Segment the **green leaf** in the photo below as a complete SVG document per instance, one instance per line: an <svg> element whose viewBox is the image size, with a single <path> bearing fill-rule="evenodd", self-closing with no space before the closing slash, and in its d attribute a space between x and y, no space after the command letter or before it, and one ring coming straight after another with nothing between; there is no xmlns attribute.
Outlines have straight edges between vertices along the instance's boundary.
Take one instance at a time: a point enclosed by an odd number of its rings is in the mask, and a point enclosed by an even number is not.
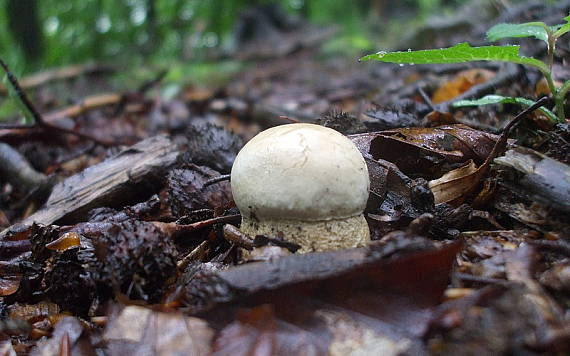
<svg viewBox="0 0 570 356"><path fill-rule="evenodd" d="M536 67L543 72L548 72L547 66L542 62L536 59L519 55L520 46L492 46L472 47L467 43L461 43L452 47L439 49L412 51L387 52L383 51L360 58L361 61L376 60L386 62L404 64L424 64L447 63L458 63L476 61L503 61L530 65Z"/></svg>
<svg viewBox="0 0 570 356"><path fill-rule="evenodd" d="M524 107L528 107L532 106L535 102L531 100L523 98L517 97L506 97L498 95L488 95L482 98L474 100L461 100L457 101L452 104L453 107L480 106L494 104L516 104L520 105ZM556 115L550 110L544 107L540 107L539 110L547 117L554 122L558 122L559 121Z"/></svg>
<svg viewBox="0 0 570 356"><path fill-rule="evenodd" d="M506 23L498 24L489 29L486 34L487 40L494 42L501 39L514 37L518 38L523 37L533 37L548 42L548 29L547 25L541 22L529 22L531 23L515 24L510 24Z"/></svg>
<svg viewBox="0 0 570 356"><path fill-rule="evenodd" d="M564 18L564 19L566 22L566 24L560 25L557 29L555 33L552 35L556 38L558 38L566 33L570 31L570 15Z"/></svg>

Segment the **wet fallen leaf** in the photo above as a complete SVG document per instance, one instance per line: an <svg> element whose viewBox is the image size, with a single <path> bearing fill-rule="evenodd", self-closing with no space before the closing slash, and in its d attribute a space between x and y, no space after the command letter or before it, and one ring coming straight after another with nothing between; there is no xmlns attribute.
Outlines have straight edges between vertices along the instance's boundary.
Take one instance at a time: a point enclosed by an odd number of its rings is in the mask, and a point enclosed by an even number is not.
<svg viewBox="0 0 570 356"><path fill-rule="evenodd" d="M441 126L433 128L404 128L349 136L357 146L361 152L372 155L373 158L386 160L396 165L403 173L413 176L433 177L443 174L440 169L444 163L464 163L472 160L478 164L482 164L491 152L499 136L472 129L464 125L453 125Z"/></svg>
<svg viewBox="0 0 570 356"><path fill-rule="evenodd" d="M282 355L309 351L315 355L336 354L366 350L374 353L393 354L405 353L420 354L424 353L419 337L425 331L432 308L441 301L452 263L461 245L455 242L438 249L419 251L391 259L363 249L289 256L267 263L255 263L233 268L203 280L192 289L194 296L200 295L211 303L222 303L204 315L210 320L227 320L213 346L219 355L228 355L240 349L240 355Z"/></svg>
<svg viewBox="0 0 570 356"><path fill-rule="evenodd" d="M491 79L495 76L495 73L485 69L478 68L460 71L453 79L442 84L434 93L431 100L436 104L450 100L465 92L475 85L483 83Z"/></svg>

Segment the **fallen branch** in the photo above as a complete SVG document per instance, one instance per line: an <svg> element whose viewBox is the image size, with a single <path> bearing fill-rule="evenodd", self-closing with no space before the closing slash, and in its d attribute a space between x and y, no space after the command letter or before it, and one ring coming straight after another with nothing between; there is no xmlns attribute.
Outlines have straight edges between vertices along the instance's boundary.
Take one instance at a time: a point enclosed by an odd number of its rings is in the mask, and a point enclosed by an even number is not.
<svg viewBox="0 0 570 356"><path fill-rule="evenodd" d="M34 222L47 225L59 222L73 222L85 219L88 211L96 207L105 206L115 207L127 205L139 196L142 189L146 194L152 193L151 188L158 190L160 186L160 178L167 168L174 164L179 154L177 146L165 136L154 136L127 148L110 158L70 177L55 185L51 194L44 207L20 223L0 233L0 239L10 230L31 226Z"/></svg>
<svg viewBox="0 0 570 356"><path fill-rule="evenodd" d="M48 177L41 173L36 171L22 155L16 150L7 144L0 142L0 177L14 186L24 191L30 191L45 184L48 180Z"/></svg>

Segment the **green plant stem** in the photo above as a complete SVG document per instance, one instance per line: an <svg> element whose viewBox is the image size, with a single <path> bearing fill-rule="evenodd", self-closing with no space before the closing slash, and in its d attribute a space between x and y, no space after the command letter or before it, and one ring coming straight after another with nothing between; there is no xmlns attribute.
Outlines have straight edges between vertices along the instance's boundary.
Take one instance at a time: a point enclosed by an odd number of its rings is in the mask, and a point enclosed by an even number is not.
<svg viewBox="0 0 570 356"><path fill-rule="evenodd" d="M563 106L564 96L560 96L560 92L555 85L550 71L545 70L541 68L539 68L545 78L550 91L554 98L555 104L554 111L558 117L559 123L565 119L564 110ZM568 90L566 88L566 93Z"/></svg>
<svg viewBox="0 0 570 356"><path fill-rule="evenodd" d="M556 39L553 34L552 31L548 30L547 33L548 33L547 50L547 65L550 71L551 73L554 59L554 53L555 49Z"/></svg>
<svg viewBox="0 0 570 356"><path fill-rule="evenodd" d="M568 93L570 89L570 80L567 80L562 86L556 93L554 97L555 99L555 104L556 112L558 117L561 122L565 120L564 103L565 98Z"/></svg>
<svg viewBox="0 0 570 356"><path fill-rule="evenodd" d="M547 35L548 33L547 48L547 53L546 64L549 71L542 71L543 74L547 82L547 84L554 98L555 104L554 111L558 117L558 121L561 122L565 120L564 106L564 99L570 87L570 85L566 85L568 82L564 85L565 89L561 87L559 91L555 86L552 76L552 70L554 59L554 54L557 37L550 28L546 27Z"/></svg>

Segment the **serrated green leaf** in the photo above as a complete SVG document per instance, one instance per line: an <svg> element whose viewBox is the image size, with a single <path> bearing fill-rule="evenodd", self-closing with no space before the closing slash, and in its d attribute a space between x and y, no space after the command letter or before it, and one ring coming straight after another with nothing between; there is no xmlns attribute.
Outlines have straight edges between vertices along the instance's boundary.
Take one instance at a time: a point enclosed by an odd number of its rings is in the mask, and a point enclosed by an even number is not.
<svg viewBox="0 0 570 356"><path fill-rule="evenodd" d="M515 97L506 97L498 95L488 95L482 98L474 100L461 100L457 101L452 104L453 107L480 106L494 104L516 104L520 105L524 107L528 107L532 106L535 102L531 100L525 98ZM548 109L544 107L540 107L539 110L552 121L557 122L559 121L557 117L553 112Z"/></svg>
<svg viewBox="0 0 570 356"><path fill-rule="evenodd" d="M548 42L548 32L546 24L539 22L529 22L531 23L513 24L506 23L498 24L489 29L486 34L487 40L494 42L495 41L506 38L511 38L532 37Z"/></svg>
<svg viewBox="0 0 570 356"><path fill-rule="evenodd" d="M538 68L543 72L548 72L547 66L542 62L536 59L519 55L520 46L492 46L472 47L467 43L461 43L452 47L439 49L411 51L406 51L388 52L382 51L362 57L360 61L376 60L386 62L404 64L425 64L448 63L459 63L475 61L502 61L530 65Z"/></svg>

